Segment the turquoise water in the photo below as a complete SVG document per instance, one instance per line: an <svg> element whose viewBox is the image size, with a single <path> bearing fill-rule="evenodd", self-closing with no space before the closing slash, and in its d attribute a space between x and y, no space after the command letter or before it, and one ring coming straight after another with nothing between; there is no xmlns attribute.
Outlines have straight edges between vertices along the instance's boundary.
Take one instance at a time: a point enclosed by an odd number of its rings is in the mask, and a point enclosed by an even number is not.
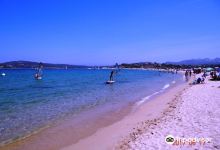
<svg viewBox="0 0 220 150"><path fill-rule="evenodd" d="M101 106L114 104L115 107L130 103L139 104L146 98L158 91L162 91L175 83L176 84L182 82L182 75L155 71L137 70L122 70L116 74L116 83L112 85L103 84L107 81L111 70L97 70L77 69L75 70L44 70L43 80L35 80L33 77L35 70L0 70L0 73L5 71L6 75L5 77L0 77L0 144L8 140L23 136L57 120L64 118L69 115L76 115L90 109L94 109Z"/></svg>

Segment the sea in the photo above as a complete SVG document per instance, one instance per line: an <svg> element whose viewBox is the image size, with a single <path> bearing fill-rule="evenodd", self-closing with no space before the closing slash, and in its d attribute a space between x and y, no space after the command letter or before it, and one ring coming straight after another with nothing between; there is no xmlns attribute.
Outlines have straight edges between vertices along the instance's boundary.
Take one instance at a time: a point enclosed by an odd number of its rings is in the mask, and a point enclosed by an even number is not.
<svg viewBox="0 0 220 150"><path fill-rule="evenodd" d="M26 136L57 121L73 116L76 118L85 112L90 110L97 111L103 111L111 109L112 112L116 109L122 109L129 104L138 107L160 93L162 93L176 85L183 83L183 79L182 74L171 73L163 71L128 69L124 69L118 70L114 76L115 83L110 85L104 83L109 79L111 69L88 69L48 70L43 70L43 76L42 80L35 80L34 78L35 70L29 69L11 69L5 70L1 69L0 73L4 72L7 76L0 76L0 144L3 145L12 141ZM90 116L90 112L85 115Z"/></svg>

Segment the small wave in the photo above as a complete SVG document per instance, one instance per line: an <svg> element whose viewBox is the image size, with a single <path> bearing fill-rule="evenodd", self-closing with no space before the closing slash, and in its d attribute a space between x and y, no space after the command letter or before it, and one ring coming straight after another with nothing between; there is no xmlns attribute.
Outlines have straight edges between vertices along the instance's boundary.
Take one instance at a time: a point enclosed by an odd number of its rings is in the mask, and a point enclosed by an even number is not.
<svg viewBox="0 0 220 150"><path fill-rule="evenodd" d="M165 84L167 85L164 85L163 89L162 87L163 90L169 88L170 86L170 84Z"/></svg>
<svg viewBox="0 0 220 150"><path fill-rule="evenodd" d="M146 97L145 97L140 101L139 101L136 103L138 106L145 102L145 101L149 99L153 96L161 92L159 91L160 92L156 92Z"/></svg>
<svg viewBox="0 0 220 150"><path fill-rule="evenodd" d="M138 106L145 102L145 101L149 99L153 96L158 94L159 93L164 92L162 91L170 87L170 84L168 84L164 85L164 87L162 89L162 90L156 92L146 97L145 97L141 100L136 103ZM171 82L173 83L174 82L175 84L175 81Z"/></svg>
<svg viewBox="0 0 220 150"><path fill-rule="evenodd" d="M13 143L27 138L33 135L38 133L43 130L49 127L49 125L47 125L45 126L38 129L39 130L29 131L25 136L25 134L15 137L9 139L4 141L0 142L0 147L5 146L7 144Z"/></svg>
<svg viewBox="0 0 220 150"><path fill-rule="evenodd" d="M140 105L150 98L152 96L148 96L142 99L142 100L137 102L137 105Z"/></svg>
<svg viewBox="0 0 220 150"><path fill-rule="evenodd" d="M46 89L53 88L55 87L49 86L31 86L33 85L29 86L30 88L37 89Z"/></svg>
<svg viewBox="0 0 220 150"><path fill-rule="evenodd" d="M0 88L0 91L5 91L3 92L7 91L5 92L10 91L18 91L23 89L17 88Z"/></svg>

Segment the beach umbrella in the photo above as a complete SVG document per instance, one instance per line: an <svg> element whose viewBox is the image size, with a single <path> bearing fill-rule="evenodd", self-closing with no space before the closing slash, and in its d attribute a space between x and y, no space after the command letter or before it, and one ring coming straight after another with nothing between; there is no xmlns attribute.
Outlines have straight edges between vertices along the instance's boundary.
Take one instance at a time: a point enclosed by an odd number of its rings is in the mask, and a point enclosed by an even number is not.
<svg viewBox="0 0 220 150"><path fill-rule="evenodd" d="M209 72L214 70L215 69L208 67L210 68L206 68L206 71Z"/></svg>

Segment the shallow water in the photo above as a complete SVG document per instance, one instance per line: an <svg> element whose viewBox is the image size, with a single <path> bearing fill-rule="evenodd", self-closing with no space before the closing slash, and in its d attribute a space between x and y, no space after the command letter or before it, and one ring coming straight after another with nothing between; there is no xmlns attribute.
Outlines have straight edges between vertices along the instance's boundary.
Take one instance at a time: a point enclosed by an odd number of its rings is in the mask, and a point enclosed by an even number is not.
<svg viewBox="0 0 220 150"><path fill-rule="evenodd" d="M74 115L76 116L88 110L98 108L108 105L112 105L111 109L116 109L130 103L134 103L141 104L150 97L166 89L175 84L182 82L182 76L179 74L173 74L164 72L140 70L122 70L117 73L115 77L116 83L112 85L108 85L104 84L108 78L111 70L97 70L78 69L74 70L44 70L43 80L35 80L33 77L35 70L0 70L0 72L6 72L6 77L0 77L0 143L23 136L47 125L54 121L65 118L65 117Z"/></svg>

